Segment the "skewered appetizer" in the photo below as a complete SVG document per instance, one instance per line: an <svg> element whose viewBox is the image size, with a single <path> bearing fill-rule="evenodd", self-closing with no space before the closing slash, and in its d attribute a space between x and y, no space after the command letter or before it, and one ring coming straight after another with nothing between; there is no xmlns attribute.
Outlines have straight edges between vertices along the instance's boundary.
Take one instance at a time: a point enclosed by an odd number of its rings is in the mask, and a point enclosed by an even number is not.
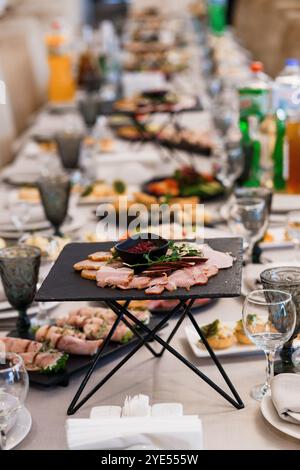
<svg viewBox="0 0 300 470"><path fill-rule="evenodd" d="M217 319L213 322L209 324L202 327L201 330L204 336L208 343L212 348L217 350L226 349L230 347L234 344L235 340L234 334L228 326L224 325ZM203 344L200 340L201 346Z"/></svg>
<svg viewBox="0 0 300 470"><path fill-rule="evenodd" d="M247 336L244 329L242 320L239 320L236 325L234 330L234 334L238 342L239 343L243 345L250 345L254 344L252 342Z"/></svg>
<svg viewBox="0 0 300 470"><path fill-rule="evenodd" d="M20 355L23 359L26 369L31 372L38 372L48 374L55 373L64 370L69 356L63 352L50 348L50 349L40 342L17 338L12 338L8 337L0 339L0 343L4 343L4 347L7 352L13 352Z"/></svg>
<svg viewBox="0 0 300 470"><path fill-rule="evenodd" d="M49 346L68 353L78 355L95 355L108 335L117 317L115 313L107 308L97 307L84 307L72 311L65 317L57 319L55 325L46 325L39 328L36 332L36 341L46 342ZM131 340L133 336L133 332L124 323L120 323L112 336L111 341L125 344ZM150 317L150 313L147 309L140 306L138 310L134 309L129 310L141 321L148 324ZM132 324L130 320L127 321Z"/></svg>

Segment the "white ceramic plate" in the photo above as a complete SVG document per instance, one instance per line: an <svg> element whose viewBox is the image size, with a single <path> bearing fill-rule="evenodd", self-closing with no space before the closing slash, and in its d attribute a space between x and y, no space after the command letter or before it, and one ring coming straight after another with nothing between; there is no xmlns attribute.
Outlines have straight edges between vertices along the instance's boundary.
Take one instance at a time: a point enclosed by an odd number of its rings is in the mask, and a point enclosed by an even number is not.
<svg viewBox="0 0 300 470"><path fill-rule="evenodd" d="M61 228L62 232L66 234L73 232L77 230L82 227L83 223L79 216L75 215L69 215L68 218ZM0 231L0 237L9 240L18 240L20 235L19 232L13 231ZM37 228L37 227L29 229L26 227L25 231L38 231L42 235L49 235L53 234L53 230L47 221L47 226L43 228Z"/></svg>
<svg viewBox="0 0 300 470"><path fill-rule="evenodd" d="M32 419L30 413L24 406L20 411L15 425L9 432L7 436L6 446L6 450L11 450L23 441L30 431L32 424Z"/></svg>
<svg viewBox="0 0 300 470"><path fill-rule="evenodd" d="M253 354L262 354L264 353L254 345L241 345L236 343L231 347L227 349L219 350L214 350L215 354L219 357L230 356L239 356ZM186 326L185 331L186 337L191 348L196 357L201 358L209 358L210 356L206 349L199 346L199 337L195 329L192 327ZM233 329L237 322L227 322L226 325ZM205 325L199 325L201 329Z"/></svg>
<svg viewBox="0 0 300 470"><path fill-rule="evenodd" d="M273 241L269 241L261 242L259 246L263 249L267 249L286 248L293 248L294 246L293 242L285 239L285 229L284 227L280 227L272 228L272 227L268 229L268 233L273 237Z"/></svg>
<svg viewBox="0 0 300 470"><path fill-rule="evenodd" d="M300 425L287 422L280 418L273 404L271 396L265 396L261 403L261 411L265 419L274 427L281 432L297 439L300 439Z"/></svg>
<svg viewBox="0 0 300 470"><path fill-rule="evenodd" d="M272 212L281 213L286 213L295 210L300 210L300 195L284 194L274 194L272 204Z"/></svg>
<svg viewBox="0 0 300 470"><path fill-rule="evenodd" d="M12 309L9 303L9 302L4 301L0 303L0 321L2 320L13 319L18 317L18 313L16 310ZM57 307L59 304L59 302L45 302L43 308L43 310L50 311ZM38 313L38 306L37 304L30 307L27 311L28 315L32 316Z"/></svg>

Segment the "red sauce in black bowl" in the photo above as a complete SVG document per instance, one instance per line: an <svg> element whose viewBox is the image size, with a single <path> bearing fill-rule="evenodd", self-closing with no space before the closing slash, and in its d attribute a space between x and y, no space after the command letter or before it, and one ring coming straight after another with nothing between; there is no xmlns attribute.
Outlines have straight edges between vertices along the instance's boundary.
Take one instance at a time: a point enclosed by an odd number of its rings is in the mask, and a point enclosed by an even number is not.
<svg viewBox="0 0 300 470"><path fill-rule="evenodd" d="M147 240L142 240L144 241L140 241L135 245L127 249L127 252L132 253L148 253L154 249L158 248L159 247L152 242L153 241Z"/></svg>

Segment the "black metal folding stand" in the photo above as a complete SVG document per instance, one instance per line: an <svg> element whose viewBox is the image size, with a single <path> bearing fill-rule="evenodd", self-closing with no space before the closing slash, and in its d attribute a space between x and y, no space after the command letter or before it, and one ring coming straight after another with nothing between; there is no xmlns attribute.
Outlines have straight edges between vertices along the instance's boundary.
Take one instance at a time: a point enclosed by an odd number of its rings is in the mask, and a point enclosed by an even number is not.
<svg viewBox="0 0 300 470"><path fill-rule="evenodd" d="M102 348L97 354L73 399L67 411L68 415L73 415L83 405L132 357L144 346L157 358L162 357L166 349L167 350L222 396L237 409L241 409L245 406L222 366L203 334L194 317L190 311L196 299L188 300L180 300L178 304L175 308L165 315L163 319L152 330L136 318L128 309L131 301L127 301L124 305L120 305L117 301L104 299L107 306L115 312L117 318L112 327L109 334L105 340ZM189 318L209 354L232 393L233 398L216 384L174 348L169 345L183 321L187 317ZM140 340L132 350L95 386L80 400L81 395L112 336L120 322L123 322ZM157 334L159 330L165 326L169 319L183 308L183 312L166 341ZM159 352L156 352L149 343L154 340L163 347ZM146 334L144 338L138 331L142 329ZM139 327L139 330L134 327Z"/></svg>

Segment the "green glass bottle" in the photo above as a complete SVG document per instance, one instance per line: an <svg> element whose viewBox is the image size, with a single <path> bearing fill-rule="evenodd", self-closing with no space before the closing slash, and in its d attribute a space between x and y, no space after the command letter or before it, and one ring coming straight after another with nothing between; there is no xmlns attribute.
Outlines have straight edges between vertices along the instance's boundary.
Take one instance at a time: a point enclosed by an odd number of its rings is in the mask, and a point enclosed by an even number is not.
<svg viewBox="0 0 300 470"><path fill-rule="evenodd" d="M251 80L247 83L239 87L240 115L239 121L242 138L242 144L246 159L242 183L246 186L252 186L256 187L260 185L261 181L261 154L262 150L261 145L262 141L261 136L261 127L268 114L271 100L271 89L268 77L263 72L263 65L259 62L254 62L251 66L252 76Z"/></svg>
<svg viewBox="0 0 300 470"><path fill-rule="evenodd" d="M227 28L227 0L208 0L208 11L209 25L212 33L218 35L223 35Z"/></svg>
<svg viewBox="0 0 300 470"><path fill-rule="evenodd" d="M286 189L286 182L284 176L285 172L284 170L285 162L286 140L286 114L282 109L278 109L276 113L276 130L277 128L276 140L273 155L274 166L273 181L274 189L279 191Z"/></svg>

